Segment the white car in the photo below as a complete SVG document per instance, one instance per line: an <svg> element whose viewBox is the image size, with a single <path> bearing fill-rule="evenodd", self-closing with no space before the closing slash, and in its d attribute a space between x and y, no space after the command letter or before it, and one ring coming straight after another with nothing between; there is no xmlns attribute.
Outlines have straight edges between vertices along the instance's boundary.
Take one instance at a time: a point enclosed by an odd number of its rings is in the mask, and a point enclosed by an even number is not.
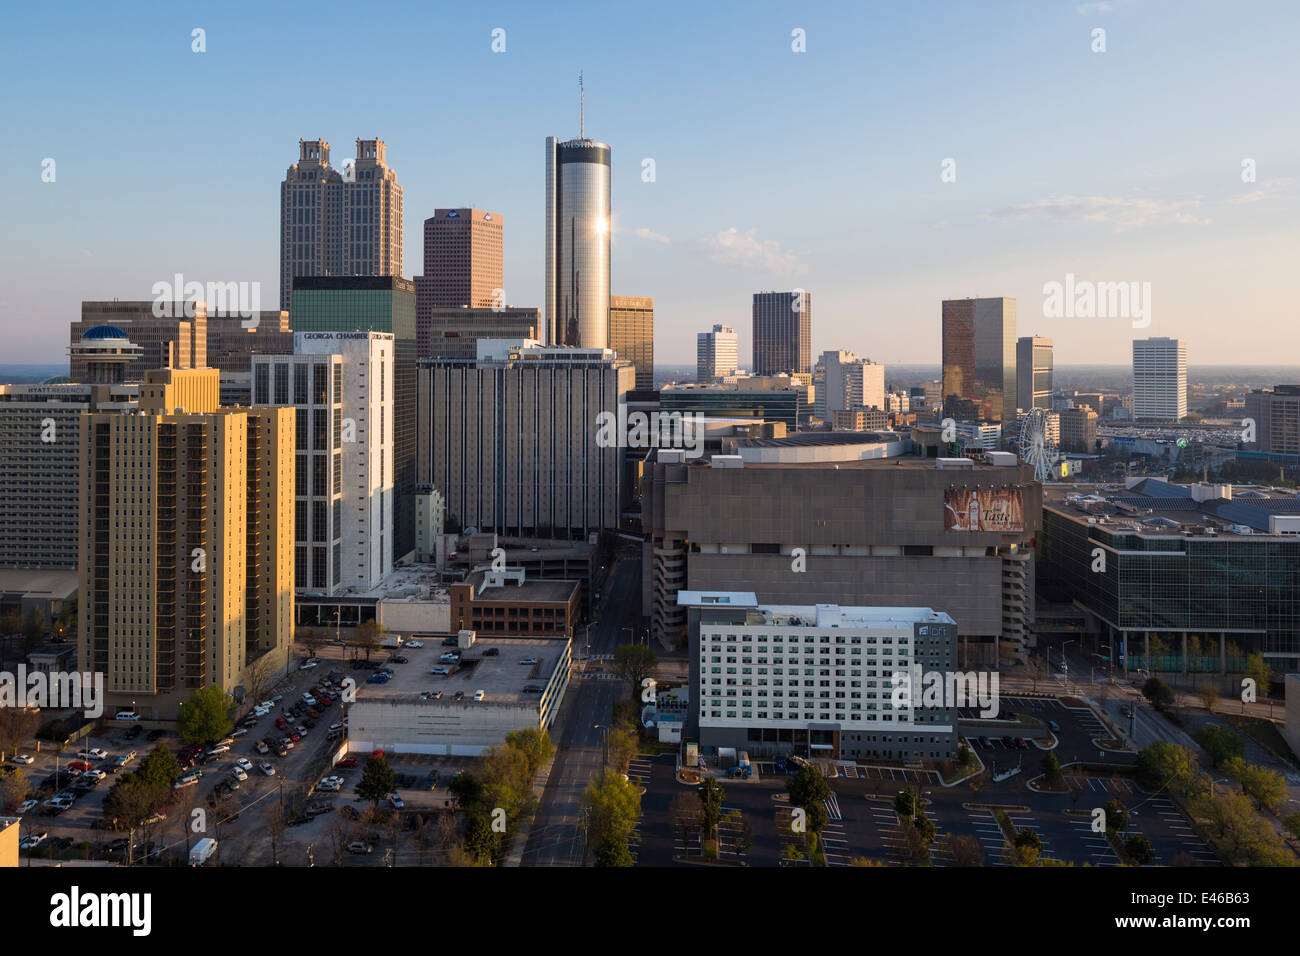
<svg viewBox="0 0 1300 956"><path fill-rule="evenodd" d="M485 690L479 689L474 692L473 696L473 700L478 701L483 701L485 698Z"/></svg>
<svg viewBox="0 0 1300 956"><path fill-rule="evenodd" d="M34 809L39 805L39 801L35 800L27 800L22 802L17 809L17 813L20 817L24 815L28 812Z"/></svg>
<svg viewBox="0 0 1300 956"><path fill-rule="evenodd" d="M315 706L316 700L310 693L304 693L301 697L302 702L308 707Z"/></svg>
<svg viewBox="0 0 1300 956"><path fill-rule="evenodd" d="M38 832L22 838L19 843L19 848L26 850L34 849L40 845L47 839L48 835L46 832Z"/></svg>
<svg viewBox="0 0 1300 956"><path fill-rule="evenodd" d="M92 769L84 772L82 775L83 778L89 780L101 781L107 777L107 774L104 770Z"/></svg>
<svg viewBox="0 0 1300 956"><path fill-rule="evenodd" d="M16 764L25 765L30 765L36 761L32 756L25 754L19 754L12 757L11 761Z"/></svg>
<svg viewBox="0 0 1300 956"><path fill-rule="evenodd" d="M533 665L537 663L537 657L527 657L520 660L519 663L522 665Z"/></svg>
<svg viewBox="0 0 1300 956"><path fill-rule="evenodd" d="M398 794L394 793L389 795L389 801L392 807L399 810L404 808L404 801Z"/></svg>
<svg viewBox="0 0 1300 956"><path fill-rule="evenodd" d="M432 668L430 674L443 676L451 674L449 668L442 666L437 666Z"/></svg>
<svg viewBox="0 0 1300 956"><path fill-rule="evenodd" d="M327 792L336 792L340 790L345 782L343 778L338 776L326 776L319 785L317 789Z"/></svg>
<svg viewBox="0 0 1300 956"><path fill-rule="evenodd" d="M114 719L118 721L137 721L141 718L139 712L129 711L121 711L117 712Z"/></svg>
<svg viewBox="0 0 1300 956"><path fill-rule="evenodd" d="M248 731L246 728L240 728L231 733L231 738L236 739L241 737L247 735Z"/></svg>
<svg viewBox="0 0 1300 956"><path fill-rule="evenodd" d="M413 649L419 649L424 646L423 642L419 641L411 641L404 645L405 647Z"/></svg>
<svg viewBox="0 0 1300 956"><path fill-rule="evenodd" d="M88 760L93 759L102 760L107 759L109 755L107 751L99 748L93 748L83 752L79 756L83 759Z"/></svg>
<svg viewBox="0 0 1300 956"><path fill-rule="evenodd" d="M307 670L316 668L319 664L315 662L307 662L299 666L299 670Z"/></svg>
<svg viewBox="0 0 1300 956"><path fill-rule="evenodd" d="M276 772L274 766L268 762L260 764L259 768L263 775L268 776L274 776Z"/></svg>
<svg viewBox="0 0 1300 956"><path fill-rule="evenodd" d="M251 761L244 757L240 757L235 762L236 766L246 771L252 771L252 766Z"/></svg>
<svg viewBox="0 0 1300 956"><path fill-rule="evenodd" d="M248 780L248 774L244 769L238 766L234 766L231 771L232 776L237 780L242 782Z"/></svg>

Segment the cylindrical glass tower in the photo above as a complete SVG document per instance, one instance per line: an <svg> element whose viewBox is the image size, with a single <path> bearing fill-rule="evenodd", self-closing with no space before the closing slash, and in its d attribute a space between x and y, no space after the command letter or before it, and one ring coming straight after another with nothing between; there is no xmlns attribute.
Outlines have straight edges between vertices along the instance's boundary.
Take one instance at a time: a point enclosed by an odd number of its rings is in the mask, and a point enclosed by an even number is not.
<svg viewBox="0 0 1300 956"><path fill-rule="evenodd" d="M545 324L548 343L594 348L608 348L609 336L611 198L610 194L611 147L585 138L560 142L554 137L546 138L546 307Z"/></svg>

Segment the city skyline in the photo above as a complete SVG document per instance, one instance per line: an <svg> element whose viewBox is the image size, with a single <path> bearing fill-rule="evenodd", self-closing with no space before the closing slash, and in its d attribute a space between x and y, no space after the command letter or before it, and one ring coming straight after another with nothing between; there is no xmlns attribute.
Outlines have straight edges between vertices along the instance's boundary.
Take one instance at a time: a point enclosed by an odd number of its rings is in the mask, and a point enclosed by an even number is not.
<svg viewBox="0 0 1300 956"><path fill-rule="evenodd" d="M403 262L421 262L421 222L436 209L457 205L497 209L513 223L504 265L509 303L543 307L542 192L534 158L539 137L578 134L577 70L586 74L586 131L620 151L612 170L612 291L633 290L658 299L657 358L688 365L696 332L717 323L737 326L742 356L752 351L744 311L754 290L801 287L816 291L823 323L813 331L813 353L841 347L891 363L932 361L940 345L935 303L957 295L1005 295L1021 302L1018 334L1053 337L1061 363L1124 364L1133 337L1171 335L1228 363L1250 363L1257 337L1226 335L1222 317L1241 313L1283 353L1300 345L1287 279L1298 248L1294 236L1296 133L1272 123L1297 67L1279 54L1284 28L1235 44L1248 22L1209 20L1213 4L1187 4L1173 23L1148 4L1124 1L1101 11L1074 4L1002 14L947 6L935 24L912 22L900 11L814 13L765 4L739 27L721 13L691 10L693 30L637 22L637 50L606 49L605 31L630 26L622 14L593 25L559 26L525 7L505 8L491 25L452 11L437 32L451 41L445 58L400 70L405 82L469 73L472 92L433 129L410 118L412 97L400 91L385 103L346 89L285 114L280 103L265 107L250 90L298 62L387 44L396 60L423 41L426 13L410 10L410 39L367 38L294 23L299 45L278 43L290 21L270 11L256 36L234 26L249 7L237 3L208 18L206 53L191 52L191 24L87 10L56 41L20 11L12 18L15 36L31 35L3 67L17 91L50 60L61 64L60 76L38 97L21 97L4 124L24 150L4 161L15 218L30 228L5 236L3 251L18 277L0 292L0 331L13 361L44 362L62 358L62 331L82 300L146 299L152 284L178 272L207 280L260 282L268 305L278 292L275 190L294 139L318 137L345 144L357 133L384 138L407 200ZM1146 317L1051 318L1045 286L1080 283L1150 283L1154 306ZM197 109L201 116L239 115L240 152L197 151L182 163L158 162L149 152ZM745 136L760 113L774 108L802 116L817 151ZM109 50L149 55L171 82L114 70L106 83ZM488 145L457 147L441 130L492 116ZM972 70L959 87L940 68L942 55L968 36ZM634 67L667 58L692 65L693 80L656 72L651 96ZM691 88L705 85L737 106L724 118ZM203 223L201 230L158 229L149 212L161 209L174 221ZM973 102L998 102L1008 107L972 126ZM88 86L106 99L90 113L70 91ZM1107 52L1089 49L1095 27L1108 30ZM1260 62L1282 63L1266 83L1257 81ZM806 31L806 53L792 50L793 29ZM504 53L491 52L496 26L506 31ZM54 182L40 181L46 157L56 162ZM1017 49L1015 72L999 62L1006 48ZM764 71L737 71L757 58ZM1276 21L1297 15L1278 4Z"/></svg>

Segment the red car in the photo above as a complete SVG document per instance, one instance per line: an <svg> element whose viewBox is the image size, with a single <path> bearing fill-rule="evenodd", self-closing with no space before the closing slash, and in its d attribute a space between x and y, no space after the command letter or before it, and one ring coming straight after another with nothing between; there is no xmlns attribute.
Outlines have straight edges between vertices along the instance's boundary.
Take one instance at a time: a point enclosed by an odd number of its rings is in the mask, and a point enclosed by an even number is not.
<svg viewBox="0 0 1300 956"><path fill-rule="evenodd" d="M338 762L336 766L340 768L349 769L357 767L359 761L354 757L345 757Z"/></svg>
<svg viewBox="0 0 1300 956"><path fill-rule="evenodd" d="M283 730L289 726L287 720L282 717L276 719L276 728Z"/></svg>
<svg viewBox="0 0 1300 956"><path fill-rule="evenodd" d="M295 731L291 731L287 733L287 738L296 743L301 740L301 735Z"/></svg>
<svg viewBox="0 0 1300 956"><path fill-rule="evenodd" d="M73 761L67 765L67 769L73 771L83 772L91 769L90 765L83 761Z"/></svg>

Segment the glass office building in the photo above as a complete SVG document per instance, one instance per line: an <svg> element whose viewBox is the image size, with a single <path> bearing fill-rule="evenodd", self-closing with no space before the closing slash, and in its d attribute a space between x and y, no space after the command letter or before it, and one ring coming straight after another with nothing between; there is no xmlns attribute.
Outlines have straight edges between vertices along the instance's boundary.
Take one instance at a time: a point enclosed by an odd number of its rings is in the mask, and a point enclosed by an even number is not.
<svg viewBox="0 0 1300 956"><path fill-rule="evenodd" d="M546 137L545 282L545 332L547 343L592 348L608 348L610 329L610 239L611 207L610 192L611 150L609 145L584 138L561 142L555 137Z"/></svg>
<svg viewBox="0 0 1300 956"><path fill-rule="evenodd" d="M326 331L373 331L393 333L395 340L394 385L394 485L395 491L394 564L414 552L415 539L414 501L416 470L417 398L416 367L417 359L415 286L411 280L385 276L315 276L295 278L290 322L295 332Z"/></svg>
<svg viewBox="0 0 1300 956"><path fill-rule="evenodd" d="M1140 668L1214 673L1240 671L1248 653L1261 653L1274 671L1295 670L1300 663L1300 535L1268 533L1267 517L1276 499L1213 499L1203 504L1175 495L1144 495L1128 492L1110 496L1121 501L1119 510L1089 502L1096 514L1084 513L1054 492L1043 508L1043 530L1038 542L1038 585L1045 595L1067 600L1086 612L1095 649L1113 665L1131 671ZM1291 501L1277 499L1277 507L1290 509ZM1264 527L1244 534L1251 522Z"/></svg>
<svg viewBox="0 0 1300 956"><path fill-rule="evenodd" d="M995 298L944 300L942 304L942 362L944 415L955 419L1010 423L1015 422L1016 380L1016 311L1014 298Z"/></svg>

